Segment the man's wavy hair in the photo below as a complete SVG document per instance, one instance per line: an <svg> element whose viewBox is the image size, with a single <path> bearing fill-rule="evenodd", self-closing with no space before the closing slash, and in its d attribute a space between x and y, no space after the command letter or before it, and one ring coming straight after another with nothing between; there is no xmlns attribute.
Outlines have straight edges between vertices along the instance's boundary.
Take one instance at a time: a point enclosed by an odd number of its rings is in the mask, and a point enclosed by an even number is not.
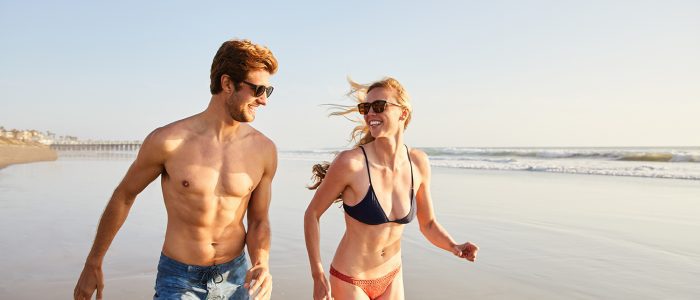
<svg viewBox="0 0 700 300"><path fill-rule="evenodd" d="M277 71L278 65L277 60L269 49L264 46L255 44L248 40L230 40L223 43L217 52L212 63L210 77L211 81L210 86L210 90L213 95L222 91L221 78L224 75L229 75L235 84L236 90L241 82L245 80L250 71L265 70L272 75Z"/></svg>

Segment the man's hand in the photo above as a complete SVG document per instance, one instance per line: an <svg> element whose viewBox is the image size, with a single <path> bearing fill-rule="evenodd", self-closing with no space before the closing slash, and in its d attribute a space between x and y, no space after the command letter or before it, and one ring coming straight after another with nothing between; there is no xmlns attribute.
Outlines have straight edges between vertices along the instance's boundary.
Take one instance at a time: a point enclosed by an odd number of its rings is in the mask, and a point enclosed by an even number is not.
<svg viewBox="0 0 700 300"><path fill-rule="evenodd" d="M103 296L103 291L104 285L103 278L103 274L101 266L93 266L85 264L84 268L76 285L74 291L74 300L92 299L93 292L94 293L96 289L97 291L96 299L100 300Z"/></svg>
<svg viewBox="0 0 700 300"><path fill-rule="evenodd" d="M476 245L470 242L466 242L466 243L459 245L455 245L453 249L453 254L461 258L464 258L472 262L476 260L477 253L479 249L480 248Z"/></svg>
<svg viewBox="0 0 700 300"><path fill-rule="evenodd" d="M246 275L244 287L248 289L248 293L251 299L256 300L266 300L270 299L271 295L272 285L272 278L270 274L267 266L261 265L257 265L248 270Z"/></svg>
<svg viewBox="0 0 700 300"><path fill-rule="evenodd" d="M329 300L333 299L331 295L331 288L329 283L326 278L325 274L320 274L320 276L314 276L314 283L313 300Z"/></svg>

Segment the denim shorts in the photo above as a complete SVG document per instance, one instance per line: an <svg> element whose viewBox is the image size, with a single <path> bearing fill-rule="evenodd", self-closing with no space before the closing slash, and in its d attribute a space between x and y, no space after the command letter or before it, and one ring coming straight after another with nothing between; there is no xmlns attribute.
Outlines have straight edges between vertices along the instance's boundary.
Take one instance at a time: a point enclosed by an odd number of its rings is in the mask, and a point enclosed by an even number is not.
<svg viewBox="0 0 700 300"><path fill-rule="evenodd" d="M207 299L249 299L247 291L243 286L245 278L249 265L245 257L245 251L240 256L226 263L209 266L204 266L188 265L177 261L162 254L159 261L158 270L155 287L155 294L153 299Z"/></svg>

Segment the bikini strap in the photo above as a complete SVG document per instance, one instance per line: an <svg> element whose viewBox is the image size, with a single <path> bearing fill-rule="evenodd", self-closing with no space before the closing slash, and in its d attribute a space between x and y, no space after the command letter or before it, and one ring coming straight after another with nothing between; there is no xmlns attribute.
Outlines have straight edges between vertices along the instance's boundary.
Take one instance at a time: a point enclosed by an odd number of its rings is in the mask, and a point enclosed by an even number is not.
<svg viewBox="0 0 700 300"><path fill-rule="evenodd" d="M372 186L371 180L370 169L369 170L370 166L368 160L368 158L365 151L363 146L359 146L362 151L365 158L367 169L368 175L370 186Z"/></svg>
<svg viewBox="0 0 700 300"><path fill-rule="evenodd" d="M411 189L412 193L411 194L413 198L414 183L414 179L412 167L412 162L410 157L410 153L407 146L405 145L407 153L410 166L411 178Z"/></svg>

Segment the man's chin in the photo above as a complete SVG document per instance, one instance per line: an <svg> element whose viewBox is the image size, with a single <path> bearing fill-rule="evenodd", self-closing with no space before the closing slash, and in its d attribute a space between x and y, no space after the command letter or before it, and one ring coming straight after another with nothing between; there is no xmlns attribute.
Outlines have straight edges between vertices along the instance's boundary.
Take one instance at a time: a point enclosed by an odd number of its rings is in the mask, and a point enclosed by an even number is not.
<svg viewBox="0 0 700 300"><path fill-rule="evenodd" d="M231 115L232 119L238 122L244 123L248 123L253 121L255 119L255 115L247 114L243 114L239 115Z"/></svg>

